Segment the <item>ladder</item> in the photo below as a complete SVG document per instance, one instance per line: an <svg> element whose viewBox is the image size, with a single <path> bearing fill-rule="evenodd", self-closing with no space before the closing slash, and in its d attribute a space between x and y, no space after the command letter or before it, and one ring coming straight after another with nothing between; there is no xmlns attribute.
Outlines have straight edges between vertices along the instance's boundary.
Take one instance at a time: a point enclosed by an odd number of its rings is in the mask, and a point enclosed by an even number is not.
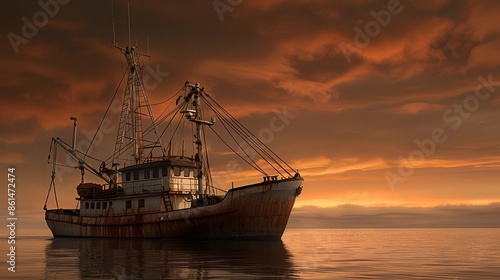
<svg viewBox="0 0 500 280"><path fill-rule="evenodd" d="M172 211L173 209L172 203L170 197L171 196L167 193L168 194L164 194L164 198L165 208L167 212Z"/></svg>

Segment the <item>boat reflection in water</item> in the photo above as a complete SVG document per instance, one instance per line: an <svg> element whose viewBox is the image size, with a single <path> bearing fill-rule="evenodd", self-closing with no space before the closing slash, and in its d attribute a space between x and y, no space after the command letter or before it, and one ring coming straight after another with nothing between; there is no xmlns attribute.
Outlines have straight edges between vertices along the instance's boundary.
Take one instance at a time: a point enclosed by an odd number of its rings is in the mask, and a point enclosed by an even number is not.
<svg viewBox="0 0 500 280"><path fill-rule="evenodd" d="M213 241L171 241L152 239L95 239L57 238L47 245L45 252L46 267L45 274L45 279L153 279L219 279L223 278L248 279L266 278L289 279L298 278L298 272L294 267L290 254L281 240L273 241L233 241L227 240Z"/></svg>

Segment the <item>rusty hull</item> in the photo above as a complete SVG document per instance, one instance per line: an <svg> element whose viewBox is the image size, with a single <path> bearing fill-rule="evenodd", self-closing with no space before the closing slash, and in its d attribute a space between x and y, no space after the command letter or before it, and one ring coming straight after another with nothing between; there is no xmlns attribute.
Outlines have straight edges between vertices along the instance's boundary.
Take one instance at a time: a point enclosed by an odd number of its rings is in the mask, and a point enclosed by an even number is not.
<svg viewBox="0 0 500 280"><path fill-rule="evenodd" d="M113 237L136 238L170 238L174 239L207 238L235 238L280 239L284 231L295 200L299 193L303 183L303 178L297 178L263 182L258 184L231 189L220 203L206 206L169 211L154 212L115 216L81 216L77 210L47 210L45 216L47 224L55 237Z"/></svg>

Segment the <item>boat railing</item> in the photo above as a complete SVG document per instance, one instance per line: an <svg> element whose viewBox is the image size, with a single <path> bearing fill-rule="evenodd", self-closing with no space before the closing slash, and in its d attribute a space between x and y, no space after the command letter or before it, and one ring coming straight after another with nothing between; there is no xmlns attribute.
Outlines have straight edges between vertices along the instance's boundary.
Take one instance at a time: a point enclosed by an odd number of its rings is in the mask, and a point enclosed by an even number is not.
<svg viewBox="0 0 500 280"><path fill-rule="evenodd" d="M110 188L109 185L103 185L103 189L95 192L92 198L100 199L111 198L126 195L144 194L151 193L159 193L167 191L170 191L182 193L195 193L197 189L197 179L190 177L171 177L166 181L162 182L145 184L140 182L125 185L118 183L118 188ZM119 186L122 185L123 187Z"/></svg>
<svg viewBox="0 0 500 280"><path fill-rule="evenodd" d="M171 177L169 180L169 190L176 191L191 191L195 192L197 188L197 184L198 182L196 178L184 177Z"/></svg>
<svg viewBox="0 0 500 280"><path fill-rule="evenodd" d="M163 192L167 190L163 184L159 183L159 184L138 185L133 184L133 185L124 188L125 194L135 194L150 193Z"/></svg>
<svg viewBox="0 0 500 280"><path fill-rule="evenodd" d="M158 183L159 184L141 185L134 185L124 188L125 194L131 194L152 193L169 191L186 192L195 192L197 187L197 179L191 178L174 178L169 178L168 184Z"/></svg>

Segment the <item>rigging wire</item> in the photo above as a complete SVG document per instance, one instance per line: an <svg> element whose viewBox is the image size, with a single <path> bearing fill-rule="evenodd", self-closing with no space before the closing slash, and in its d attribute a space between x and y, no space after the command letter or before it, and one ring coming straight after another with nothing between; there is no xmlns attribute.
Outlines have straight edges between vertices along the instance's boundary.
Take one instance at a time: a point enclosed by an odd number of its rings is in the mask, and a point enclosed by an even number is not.
<svg viewBox="0 0 500 280"><path fill-rule="evenodd" d="M121 86L122 82L123 82L124 78L128 72L129 71L124 71L124 72L117 88L116 89L111 101L108 106L101 120L95 133L94 134L92 139L89 145L88 146L87 151L83 154L83 158L84 160L87 156L100 129L107 115L112 104L116 97L118 91Z"/></svg>
<svg viewBox="0 0 500 280"><path fill-rule="evenodd" d="M210 128L219 139L234 153L244 161L252 167L261 173L266 176L269 176L263 171L262 171L254 166L249 162L240 154L235 151L230 145L226 143L220 135L211 127Z"/></svg>
<svg viewBox="0 0 500 280"><path fill-rule="evenodd" d="M205 158L206 166L207 182L207 190L210 185L211 185L212 189L212 193L214 194L216 193L213 180L211 171L209 158L208 147L206 139L206 135L205 131L204 126L202 126L203 142L204 144L205 142ZM194 144L193 146L193 152L194 150Z"/></svg>
<svg viewBox="0 0 500 280"><path fill-rule="evenodd" d="M172 137L170 138L169 143L171 143L174 137L175 137L179 127L183 120L183 119L184 118L180 117L174 130L172 133ZM173 116L172 120L174 119L177 114L177 113ZM180 138L180 141L182 141L182 135ZM185 102L186 104L187 106L187 102ZM166 131L166 130L167 129L163 130Z"/></svg>
<svg viewBox="0 0 500 280"><path fill-rule="evenodd" d="M220 119L222 120L221 122L223 126L226 130L230 136L239 148L250 160L255 166L254 168L259 168L257 169L262 171L260 172L267 176L266 172L260 167L258 165L246 151L237 141L230 131L227 127L225 123L226 121L228 121L223 118ZM257 150L256 152L263 158L263 157ZM268 163L269 163L267 160L265 161ZM275 171L280 172L275 169ZM247 142L243 139L246 143L248 143ZM270 165L272 166L271 163Z"/></svg>
<svg viewBox="0 0 500 280"><path fill-rule="evenodd" d="M52 169L51 181L46 198L43 209L46 210L47 210L47 204L51 190L54 189L54 195L57 209L59 209L57 194L56 190L55 177L56 168L57 150L57 145L54 145L54 139L51 143L49 151L49 160L50 158L50 152L52 151L52 147L54 148L54 152L53 153L54 157L53 161L54 163Z"/></svg>
<svg viewBox="0 0 500 280"><path fill-rule="evenodd" d="M142 67L141 69L138 73L139 77L138 84L139 84L140 92L142 93L145 104L145 106L148 111L151 123L150 126L151 126L153 131L156 136L157 140L158 143L162 153L163 153L163 148L162 146L160 137L158 137L157 127L157 123L155 122L150 103L147 96L145 87L143 82L142 71ZM154 144L151 148L150 154L152 155L152 153L155 147L158 147ZM143 137L147 134L143 133Z"/></svg>
<svg viewBox="0 0 500 280"><path fill-rule="evenodd" d="M101 162L101 160L86 154L85 154L82 152L75 149L74 150L75 152L79 154L87 157L91 159L96 161ZM85 157L84 158L85 160Z"/></svg>
<svg viewBox="0 0 500 280"><path fill-rule="evenodd" d="M182 116L179 121L178 127L180 126L181 128L179 135L179 143L181 143L183 144L179 146L179 154L182 156L184 156L185 146L185 141L184 143L185 138L184 135L185 125L179 126L182 122ZM176 131L174 131L174 134L176 134ZM177 128L176 129L177 131Z"/></svg>
<svg viewBox="0 0 500 280"><path fill-rule="evenodd" d="M150 106L155 106L163 104L170 101L173 97L175 97L178 93L184 89L184 87L182 87L182 88L177 91L177 92L167 99L163 101L156 103L150 104Z"/></svg>
<svg viewBox="0 0 500 280"><path fill-rule="evenodd" d="M57 165L56 166L68 168L74 169L78 169L79 168L78 166L64 165L65 164L51 163L53 164Z"/></svg>
<svg viewBox="0 0 500 280"><path fill-rule="evenodd" d="M167 106L158 117L157 121L156 119L156 124L158 125L168 118L173 111L173 110L168 112L168 114L164 116L163 115L168 110L169 106ZM182 88L172 95L167 99L164 101L158 103L152 104L149 105L152 106L163 104L163 103L171 101L173 98L177 96L179 92L181 92L184 88L183 86ZM150 124L144 131L145 135L147 135L153 128L154 127Z"/></svg>
<svg viewBox="0 0 500 280"><path fill-rule="evenodd" d="M177 114L182 108L182 107L186 105L186 101L182 103L177 105L175 109L170 112L164 117L167 117L171 115L173 115L166 127L158 137L160 139L169 127L172 122ZM119 155L114 154L109 157L105 160L106 163L111 162L114 156L120 157L123 153L125 153L128 149L132 147L134 143L132 142L128 142L130 143L125 144L125 146L121 147L121 149L117 151ZM158 142L159 141L155 141L153 145L154 147ZM132 162L134 161L130 160L128 161ZM174 132L173 137L175 134ZM170 141L171 142L172 138Z"/></svg>
<svg viewBox="0 0 500 280"><path fill-rule="evenodd" d="M284 171L290 176L293 176L290 172L280 164L280 162L270 155L269 152L273 155L289 168L291 171L296 172L289 164L280 157L273 151L264 143L244 126L233 116L225 109L214 99L210 95L206 94L207 97L216 104L218 108L219 108L235 123L248 138L252 143L261 150L267 155Z"/></svg>
<svg viewBox="0 0 500 280"><path fill-rule="evenodd" d="M248 154L241 146L236 140L224 123L231 127L236 134L244 141L270 166L280 175L284 177L282 173L269 161L271 161L281 167L281 169L291 176L291 174L274 158L262 147L257 144L252 138L253 134L250 136L231 122L231 119L227 119L222 113L209 102L207 100L207 104L209 104L217 115L221 118L222 122L221 122L226 129L228 133L233 139L236 144L237 144L241 151L243 151L248 158L257 165L258 165Z"/></svg>
<svg viewBox="0 0 500 280"><path fill-rule="evenodd" d="M163 135L170 124L177 113L182 107L183 104L178 104L173 110L169 112L164 116L161 119L157 120L157 124L159 124L163 122L169 117L173 114L173 116L166 128L164 129L162 133L158 136L156 141L150 141L150 143L153 143L152 147L156 147L157 144L159 144L159 140ZM115 156L119 157L129 149L133 146L134 142L129 142L122 147L117 151L118 155L114 154L109 157L105 160L106 163L111 162ZM153 125L150 124L144 131L144 135L146 136L148 134L154 129ZM170 96L167 100L172 100L172 98L176 96L182 89L181 87L181 89L177 91L174 95ZM161 113L164 114L168 108L168 107ZM134 162L131 159L130 162Z"/></svg>
<svg viewBox="0 0 500 280"><path fill-rule="evenodd" d="M181 110L181 109L186 107L187 105L187 101L184 100L183 102L179 104L162 119L162 121L164 121L170 116L172 116L166 127L164 129L160 135L159 138L163 137L163 136L167 130L170 126L177 115ZM169 142L170 144L172 140L174 135L175 135L175 131L172 135L173 135ZM156 141L155 144L157 143Z"/></svg>
<svg viewBox="0 0 500 280"><path fill-rule="evenodd" d="M244 126L232 115L213 98L205 92L205 94L199 94L200 100L214 112L217 118L220 118L222 126L235 144L230 144L211 126L209 126L213 132L230 150L251 167L263 175L268 176L266 172L255 159L255 154L249 154L248 149L243 149L242 142L246 143L255 153L273 169L283 177L281 170L291 176L289 170L294 171L294 169ZM157 140L153 140L145 139L144 141L153 145L146 147L151 149L148 158L153 158L152 152L163 136L172 126L175 119L179 116L179 119L176 123L169 141L169 155L172 148L172 141L176 135L182 122L185 118L179 112L188 108L192 93L185 92L184 97L178 95L179 92L187 89L185 85L183 87L163 101L152 104L146 104L148 108L166 103L173 100L174 97L179 97L173 110L169 110L169 105L164 109L157 120L152 119L152 123L144 130L144 137L152 131L155 132ZM76 150L73 150L84 158L89 158L96 161L101 161L89 155L90 148L95 140L98 133L108 113L127 72L125 71L109 105L94 135L90 144L85 153ZM207 190L210 186L214 192L219 189L215 187L210 168L208 146L205 144L204 150L205 154L206 170L207 177L206 180ZM107 162L116 157L120 158L123 154L133 146L133 142L129 142L119 149L104 162ZM158 135L156 127L161 124L168 121L162 132ZM207 144L205 130L202 128L203 142ZM181 130L180 141L184 139L184 124ZM55 162L53 166L64 166ZM184 154L184 146L182 146L182 150L181 154ZM66 165L65 167L78 168L73 166ZM193 133L194 125L190 127ZM193 144L192 148L194 153L195 148ZM162 148L162 152L165 157L165 152ZM182 102L177 103L182 97ZM199 115L203 115L202 111Z"/></svg>

